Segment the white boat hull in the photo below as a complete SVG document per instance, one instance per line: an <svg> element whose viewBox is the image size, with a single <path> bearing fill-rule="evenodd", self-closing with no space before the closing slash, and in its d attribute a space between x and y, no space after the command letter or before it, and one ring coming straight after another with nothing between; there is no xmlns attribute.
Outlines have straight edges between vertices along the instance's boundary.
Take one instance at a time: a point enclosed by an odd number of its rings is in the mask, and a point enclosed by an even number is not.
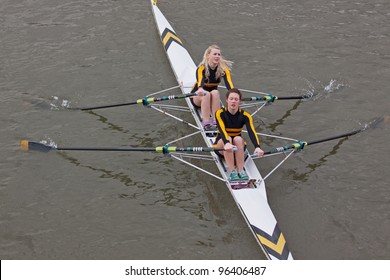
<svg viewBox="0 0 390 280"><path fill-rule="evenodd" d="M228 175L225 167L216 154L212 153L215 161L222 176L241 212L245 218L248 225L266 256L268 259L285 260L289 260L293 259L292 255L287 246L285 238L279 227L274 215L268 203L264 181L252 158L248 157L245 162L245 169L249 176L257 180L256 188L232 189L228 181ZM174 73L184 95L190 93L192 85L196 82L195 77L196 66L193 60L170 24L157 6L153 0L151 0L153 12L161 39ZM186 98L187 104L194 117L198 127L201 127L201 121L194 107L188 98ZM202 135L207 145L211 147L214 140L214 137L209 137L202 130Z"/></svg>

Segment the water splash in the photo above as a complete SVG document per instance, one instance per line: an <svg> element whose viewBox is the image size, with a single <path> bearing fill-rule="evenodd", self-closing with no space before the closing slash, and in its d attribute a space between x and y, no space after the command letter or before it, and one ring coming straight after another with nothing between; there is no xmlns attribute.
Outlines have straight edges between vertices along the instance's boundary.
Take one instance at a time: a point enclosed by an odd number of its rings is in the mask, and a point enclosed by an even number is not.
<svg viewBox="0 0 390 280"><path fill-rule="evenodd" d="M66 109L70 108L70 104L71 102L65 99L60 99L60 98L56 96L52 96L52 100L50 104L52 110L55 110Z"/></svg>
<svg viewBox="0 0 390 280"><path fill-rule="evenodd" d="M54 148L57 148L57 145L54 140L49 137L45 137L47 138L38 142L40 143Z"/></svg>
<svg viewBox="0 0 390 280"><path fill-rule="evenodd" d="M363 123L359 122L359 124L362 128L362 131L364 131L368 129L373 129L381 127L388 123L390 123L390 116L388 115L383 115L385 116L373 118L372 120Z"/></svg>
<svg viewBox="0 0 390 280"><path fill-rule="evenodd" d="M340 90L346 86L343 82L338 81L332 78L328 85L324 87L324 93L329 93L336 92Z"/></svg>
<svg viewBox="0 0 390 280"><path fill-rule="evenodd" d="M348 87L348 84L341 80L336 79L332 79L328 82L324 83L320 81L311 81L307 79L303 79L306 84L307 88L302 89L303 93L303 95L307 97L304 101L311 100L316 100L320 98L330 96L328 95L333 94L341 92L344 88Z"/></svg>

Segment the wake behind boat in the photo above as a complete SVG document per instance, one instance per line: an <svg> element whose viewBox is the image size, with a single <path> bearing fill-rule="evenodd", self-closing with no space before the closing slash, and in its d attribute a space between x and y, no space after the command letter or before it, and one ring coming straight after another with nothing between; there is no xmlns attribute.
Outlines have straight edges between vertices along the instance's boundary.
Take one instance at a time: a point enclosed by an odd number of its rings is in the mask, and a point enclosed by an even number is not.
<svg viewBox="0 0 390 280"><path fill-rule="evenodd" d="M184 160L182 156L178 155L172 154L173 157L181 161L205 172L225 182L254 236L268 259L290 260L294 258L287 246L286 240L268 203L264 180L250 155L246 157L244 168L250 178L255 179L255 183L251 187L239 188L233 188L228 179L228 172L224 162L212 151L211 156L220 171L221 177L210 173ZM181 40L158 7L156 0L151 0L152 8L160 37L175 76L183 94L190 94L191 86L195 84L195 76L196 66L190 55L183 45ZM197 132L201 134L207 146L212 147L215 137L203 130L200 114L187 97L186 101L189 110L193 116L196 123ZM161 110L158 106L151 106L156 109Z"/></svg>

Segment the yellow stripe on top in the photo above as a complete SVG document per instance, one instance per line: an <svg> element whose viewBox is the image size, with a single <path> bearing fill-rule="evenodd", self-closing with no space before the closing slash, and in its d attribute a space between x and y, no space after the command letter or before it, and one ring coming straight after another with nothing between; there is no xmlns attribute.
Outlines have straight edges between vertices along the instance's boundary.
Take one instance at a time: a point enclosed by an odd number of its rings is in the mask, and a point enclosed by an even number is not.
<svg viewBox="0 0 390 280"><path fill-rule="evenodd" d="M202 86L202 82L204 77L203 76L203 72L205 68L205 66L204 65L200 65L197 70L197 86L198 88Z"/></svg>
<svg viewBox="0 0 390 280"><path fill-rule="evenodd" d="M234 88L234 87L231 76L230 70L227 68L225 68L224 70L226 78L226 80L225 81L229 84L225 86L229 89Z"/></svg>
<svg viewBox="0 0 390 280"><path fill-rule="evenodd" d="M226 130L226 127L224 121L223 121L221 116L224 111L224 108L220 108L216 113L216 120L218 124L220 129L219 129L218 133L221 133L225 136L221 138L223 139L229 139L229 136ZM224 141L225 144L228 142Z"/></svg>
<svg viewBox="0 0 390 280"><path fill-rule="evenodd" d="M241 129L239 128L226 128L226 131L228 135L232 137L237 136L239 136L241 134L242 130L242 127Z"/></svg>

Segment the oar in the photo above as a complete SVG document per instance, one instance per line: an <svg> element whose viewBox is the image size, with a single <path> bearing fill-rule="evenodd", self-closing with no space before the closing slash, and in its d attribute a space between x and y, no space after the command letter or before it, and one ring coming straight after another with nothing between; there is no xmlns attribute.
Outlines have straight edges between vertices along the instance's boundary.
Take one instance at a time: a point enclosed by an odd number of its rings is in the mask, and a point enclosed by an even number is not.
<svg viewBox="0 0 390 280"><path fill-rule="evenodd" d="M238 89L243 92L254 93L261 94L264 96L246 97L245 97L241 100L244 101L265 101L272 102L276 100L291 100L298 99L300 100L309 98L310 97L306 95L296 96L292 96L278 97L273 95L269 93L267 93L256 91L244 89ZM226 86L219 85L218 87L227 89Z"/></svg>
<svg viewBox="0 0 390 280"><path fill-rule="evenodd" d="M267 95L262 96L246 97L242 98L242 101L266 101L271 103L275 101L276 100L292 100L297 99L301 100L303 99L307 99L307 96L289 96L281 97L275 96L271 94L267 94Z"/></svg>
<svg viewBox="0 0 390 280"><path fill-rule="evenodd" d="M367 128L362 128L350 132L335 136L325 138L313 141L307 142L298 141L290 145L272 148L271 150L264 153L264 155L267 155L281 152L293 149L297 150L301 150L302 149L306 146L312 145L329 141L338 139L343 138L354 135L361 132L365 130ZM253 157L257 157L256 153Z"/></svg>
<svg viewBox="0 0 390 280"><path fill-rule="evenodd" d="M119 151L123 152L136 151L147 151L161 153L165 154L173 152L205 152L220 151L224 150L223 148L201 147L179 147L164 145L166 146L150 147L58 147L47 145L42 143L25 140L21 140L20 143L22 149L26 151L32 150L35 151L48 152L53 150L62 151Z"/></svg>
<svg viewBox="0 0 390 280"><path fill-rule="evenodd" d="M83 111L93 110L100 109L118 107L122 106L135 105L139 104L142 105L146 106L153 102L165 101L169 100L186 98L197 95L195 93L191 93L191 94L178 95L174 95L159 97L146 97L132 102L122 103L107 105L98 106L81 108L73 108L75 109L79 109Z"/></svg>

